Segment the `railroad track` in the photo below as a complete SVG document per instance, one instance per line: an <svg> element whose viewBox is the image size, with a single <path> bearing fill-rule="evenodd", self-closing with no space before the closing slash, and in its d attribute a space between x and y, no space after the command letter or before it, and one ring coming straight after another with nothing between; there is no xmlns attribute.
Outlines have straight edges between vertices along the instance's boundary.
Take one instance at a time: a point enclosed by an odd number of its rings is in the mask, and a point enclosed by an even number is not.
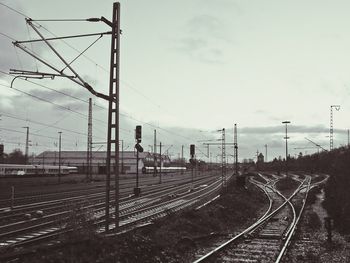
<svg viewBox="0 0 350 263"><path fill-rule="evenodd" d="M198 203L207 201L213 195L219 191L221 179L212 180L209 185L202 185L205 179L208 184L209 180L206 178L196 183L192 191L188 191L189 184L161 190L155 193L151 193L140 198L125 201L120 203L120 230L125 231L131 229L137 225L165 215L171 211L177 211L184 208ZM68 224L69 216L67 216L65 221L61 227L57 226L57 220L48 221L41 224L25 227L1 234L0 248L4 251L15 247L37 245L45 241L55 239L63 233L71 231ZM103 226L105 221L104 214L104 203L101 203L102 208L96 208L96 206L86 207L86 211L89 209L93 210L92 217L98 233L104 232ZM113 207L110 208L111 217L113 217ZM110 228L115 228L114 224L110 224Z"/></svg>
<svg viewBox="0 0 350 263"><path fill-rule="evenodd" d="M57 196L57 199L50 199L37 202L14 206L14 208L7 207L1 210L0 211L0 234L2 228L6 225L24 220L24 215L28 214L36 216L36 211L43 211L45 215L62 211L67 210L72 207L73 202L76 207L88 203L100 203L104 201L105 195L104 189L100 188L93 191L79 195L75 192L70 196ZM176 179L167 180L161 184L154 184L142 185L143 194L151 193L150 192L173 187L177 185L185 184L191 181L190 177L186 178L182 178L182 180ZM132 196L131 193L134 185L129 185L129 188L120 188L120 198L125 199ZM194 183L198 183L211 178L211 173L194 179ZM110 195L113 195L113 189ZM28 217L26 221L28 221Z"/></svg>
<svg viewBox="0 0 350 263"><path fill-rule="evenodd" d="M16 197L14 200L13 204L15 208L19 206L40 202L42 202L76 196L85 195L98 191L103 192L105 188L105 182L100 183L88 184L72 187L69 185L65 185L63 184L54 186L50 185L51 188L55 186L55 189L43 190L39 192L33 193L28 194L28 189L22 193L20 188L18 191L16 189ZM173 183L183 181L186 177L188 181L191 179L188 172L183 175L177 174L172 175L168 174L163 177L167 178L162 183ZM158 180L158 177L146 177L140 176L140 186L147 186L157 184ZM120 189L133 189L135 182L135 178L131 178L129 179L124 179L120 180ZM11 200L12 199L7 198L3 199L0 199L0 211L10 210ZM113 185L110 186L113 188ZM69 187L69 189L65 188Z"/></svg>
<svg viewBox="0 0 350 263"><path fill-rule="evenodd" d="M278 180L273 177L262 177L268 182L265 184L257 181L253 181L254 184L261 188L269 199L269 206L265 214L252 225L234 237L219 245L214 246L210 251L203 255L198 256L194 263L207 262L247 262L251 263L258 262L280 262L285 254L295 231L305 205L308 193L311 186L311 178L308 176L304 179L290 197L286 197L275 188L275 185Z"/></svg>
<svg viewBox="0 0 350 263"><path fill-rule="evenodd" d="M44 216L40 218L34 218L30 220L23 220L23 212L27 212L28 207L0 213L2 218L15 219L22 214L22 220L17 220L8 224L0 226L0 238L3 238L5 233L11 234L11 231L17 231L28 228L30 226L33 228L44 223L54 223L55 219L62 218L70 213L71 209L78 206L81 208L100 210L104 210L104 192L84 196L61 199L37 204L33 206L30 206L31 211L45 207L49 208L45 212ZM148 196L152 197L156 195L166 194L171 190L173 194L177 194L180 192L188 189L188 186L185 181L184 183L177 185L164 184L151 187L145 189L143 196L148 194ZM204 177L193 182L196 184L203 184L208 182L213 179L209 177ZM82 200L83 198L83 201L78 202L73 205L68 206L67 203ZM125 197L120 200L125 201L134 198ZM111 203L114 202L112 198ZM48 213L52 211L55 213Z"/></svg>

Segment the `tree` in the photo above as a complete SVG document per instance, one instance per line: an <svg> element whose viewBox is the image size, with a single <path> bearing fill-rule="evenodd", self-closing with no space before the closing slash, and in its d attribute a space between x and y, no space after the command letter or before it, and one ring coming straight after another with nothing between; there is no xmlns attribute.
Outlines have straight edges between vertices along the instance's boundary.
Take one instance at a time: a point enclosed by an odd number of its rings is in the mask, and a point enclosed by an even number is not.
<svg viewBox="0 0 350 263"><path fill-rule="evenodd" d="M23 153L20 149L15 149L9 154L4 156L4 163L17 164L25 164L26 159L24 154Z"/></svg>

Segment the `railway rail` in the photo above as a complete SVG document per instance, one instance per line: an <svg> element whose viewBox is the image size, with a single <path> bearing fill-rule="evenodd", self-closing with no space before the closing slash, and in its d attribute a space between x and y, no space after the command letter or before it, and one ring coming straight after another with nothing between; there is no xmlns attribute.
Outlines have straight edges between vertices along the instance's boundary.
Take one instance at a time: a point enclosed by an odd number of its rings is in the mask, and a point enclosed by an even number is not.
<svg viewBox="0 0 350 263"><path fill-rule="evenodd" d="M13 201L13 204L15 207L27 204L31 204L36 202L40 202L59 199L61 198L68 197L83 195L91 193L98 191L102 192L105 188L105 182L98 183L88 184L90 183L77 185L71 184L50 185L50 189L45 189L46 187L42 190L33 192L32 188L25 187L25 189L21 189L18 185L19 190L16 189L16 196ZM174 183L177 181L182 181L186 178L190 181L189 172L182 174L170 174L165 177L167 179L162 183ZM141 187L151 185L157 184L158 181L158 177L147 177L141 176L140 181ZM135 183L135 177L127 178L120 180L120 189L128 188L132 188ZM10 209L11 199L9 198L0 199L0 211L6 210Z"/></svg>
<svg viewBox="0 0 350 263"><path fill-rule="evenodd" d="M221 189L221 179L214 179L204 178L195 182L194 188L189 191L189 184L180 185L176 187L168 188L146 194L139 198L121 202L120 207L120 231L126 231L142 223L148 222L154 219L165 215L170 211L176 211L192 205L207 201ZM0 234L0 248L4 251L16 247L35 245L48 240L56 239L61 234L71 230L68 223L69 218L69 214L64 214L65 220L62 227L57 226L57 218L54 217L52 220L44 221L40 224L15 228L15 230ZM91 220L96 227L98 232L104 232L103 226L105 221L104 214L104 203L85 207L86 211L89 209L93 211ZM113 207L110 208L111 217L113 217ZM115 227L112 223L109 228ZM99 205L102 207L97 207Z"/></svg>
<svg viewBox="0 0 350 263"><path fill-rule="evenodd" d="M8 206L0 211L0 233L4 225L21 221L29 221L24 219L24 214L29 213L35 215L36 211L44 211L46 215L66 210L72 207L72 202L75 205L83 205L88 202L93 203L100 203L104 201L105 195L104 189L100 188L94 191L84 192L78 196L76 192L70 192L72 196L62 195L55 195L58 199L51 199L52 195L49 195L50 199L37 202L18 205L11 209ZM174 185L182 185L191 182L191 178L182 178L182 180L176 179L172 179L164 182L161 185L157 184L142 185L144 194L165 189L174 187ZM133 184L130 184L125 187L120 187L120 197L124 199L130 198L130 194L132 190ZM206 180L212 178L211 173L194 179L194 183L206 182Z"/></svg>
<svg viewBox="0 0 350 263"><path fill-rule="evenodd" d="M303 211L311 184L311 177L307 176L299 185L290 197L286 197L275 188L275 185L278 180L273 177L262 176L267 182L266 184L256 181L251 181L264 191L269 200L269 206L264 215L248 228L225 242L213 248L205 254L198 257L193 263L208 262L276 262L280 262L285 254L289 245Z"/></svg>

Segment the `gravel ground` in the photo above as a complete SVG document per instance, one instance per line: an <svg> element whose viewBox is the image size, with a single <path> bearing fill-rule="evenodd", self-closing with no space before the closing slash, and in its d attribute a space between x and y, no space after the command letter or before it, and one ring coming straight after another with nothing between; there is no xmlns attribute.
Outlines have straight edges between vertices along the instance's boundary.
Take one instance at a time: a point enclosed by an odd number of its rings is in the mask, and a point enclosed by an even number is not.
<svg viewBox="0 0 350 263"><path fill-rule="evenodd" d="M190 209L177 213L170 212L164 218L156 220L152 225L132 231L120 236L106 238L94 235L93 228L89 233L88 228L76 233L63 237L60 245L41 249L36 253L20 257L19 262L31 263L64 262L70 263L115 262L124 262L131 263L136 262L149 263L158 262L182 263L192 262L198 254L205 243L220 242L229 237L229 233L239 231L261 214L263 210L267 208L267 200L263 193L254 186L248 184L248 188L238 187L233 180L221 197L199 210Z"/></svg>
<svg viewBox="0 0 350 263"><path fill-rule="evenodd" d="M327 232L324 226L324 219L327 215L326 211L322 206L324 195L322 191L318 196L317 194L315 203L307 207L300 225L297 236L298 240L292 244L291 248L284 262L301 263L307 262L320 263L341 262L343 263L350 262L350 239L334 231L333 234L332 243L327 243Z"/></svg>

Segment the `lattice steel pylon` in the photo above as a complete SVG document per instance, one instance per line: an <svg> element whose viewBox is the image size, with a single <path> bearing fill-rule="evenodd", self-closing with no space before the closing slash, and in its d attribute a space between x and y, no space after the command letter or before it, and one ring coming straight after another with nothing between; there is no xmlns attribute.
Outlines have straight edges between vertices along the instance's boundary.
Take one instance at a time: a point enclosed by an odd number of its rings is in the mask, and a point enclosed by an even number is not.
<svg viewBox="0 0 350 263"><path fill-rule="evenodd" d="M225 187L226 187L226 151L225 134L225 128L223 128L222 131L222 160L221 158L222 166L222 186Z"/></svg>
<svg viewBox="0 0 350 263"><path fill-rule="evenodd" d="M234 160L235 174L238 175L238 147L237 130L237 124L234 124Z"/></svg>
<svg viewBox="0 0 350 263"><path fill-rule="evenodd" d="M108 121L107 144L107 153L106 168L107 172L106 189L106 209L105 213L106 219L105 230L109 231L109 214L110 192L111 163L113 164L115 179L115 208L114 215L115 229L117 230L119 226L119 81L120 63L119 65L120 57L120 3L117 2L113 4L113 16L112 25L111 46L110 69L109 98L115 98L109 100L108 113ZM112 150L115 153L113 157L114 162L111 162L112 156Z"/></svg>
<svg viewBox="0 0 350 263"><path fill-rule="evenodd" d="M109 212L110 210L110 185L111 165L113 164L115 176L115 228L117 229L119 225L119 86L120 34L120 3L117 2L113 4L113 18L112 22L103 17L99 18L75 19L45 19L46 22L66 22L70 21L103 22L112 28L112 31L87 34L72 35L68 36L45 38L40 31L41 26L32 23L44 20L35 20L30 18L26 18L26 22L40 37L40 39L27 40L23 41L13 41L14 46L19 48L52 70L54 72L43 72L28 70L22 70L10 69L10 74L17 75L11 82L11 88L15 79L19 77L41 79L47 78L64 77L87 89L90 93L109 102L108 113L107 148L106 171L106 197L105 220L105 227L107 232L109 228L110 218ZM98 92L87 82L78 73L71 64L77 59L89 48L98 41L96 40L87 48L78 55L75 59L70 62L62 56L55 47L49 42L64 39L68 39L92 36L102 36L105 35L111 35L110 73L109 90L109 95ZM36 53L25 46L26 43L38 42L41 41L45 44L64 65L63 70L57 63L51 63L40 57ZM112 154L113 149L115 153L113 157L113 162L111 162ZM69 74L65 72L69 70Z"/></svg>
<svg viewBox="0 0 350 263"><path fill-rule="evenodd" d="M330 108L330 151L333 150L333 138L334 140L333 135L333 108L335 108L338 112L340 109L340 105L331 105Z"/></svg>
<svg viewBox="0 0 350 263"><path fill-rule="evenodd" d="M92 100L93 99L89 98L89 102L88 119L88 128L87 147L87 161L86 180L89 181L92 179Z"/></svg>

